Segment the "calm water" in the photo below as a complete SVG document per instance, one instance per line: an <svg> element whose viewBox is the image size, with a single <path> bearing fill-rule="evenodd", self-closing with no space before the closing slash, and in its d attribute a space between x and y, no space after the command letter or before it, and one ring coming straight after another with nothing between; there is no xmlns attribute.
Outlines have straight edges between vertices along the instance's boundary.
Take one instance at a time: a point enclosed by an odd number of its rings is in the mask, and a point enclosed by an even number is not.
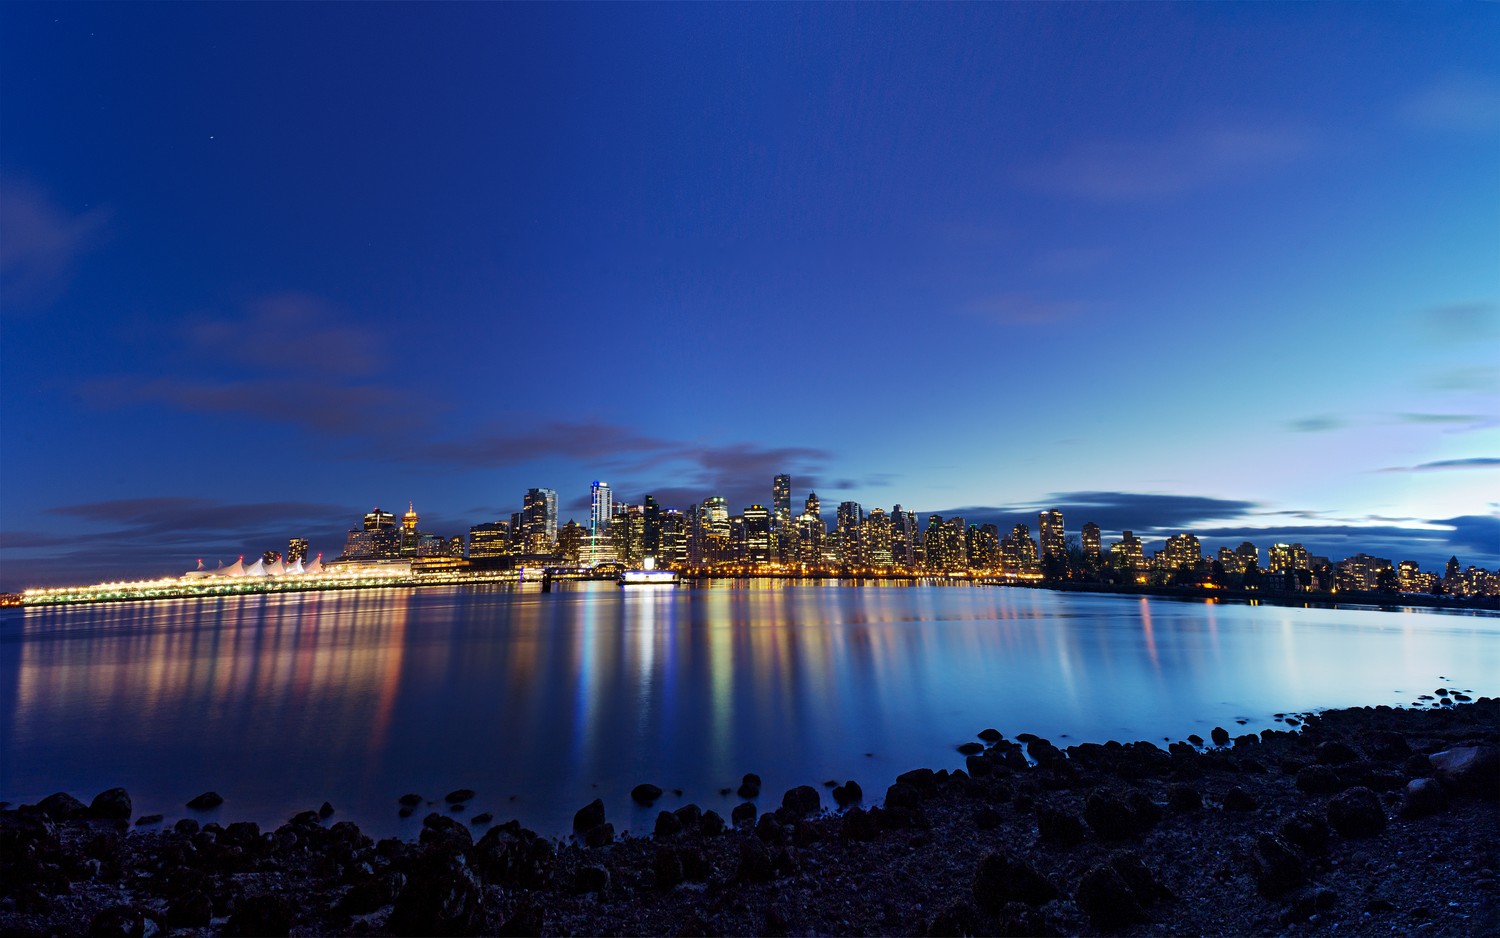
<svg viewBox="0 0 1500 938"><path fill-rule="evenodd" d="M1179 738L1221 724L1238 733L1273 726L1273 712L1409 701L1444 684L1500 695L1500 617L1429 613L1256 607L998 588L787 586L622 590L610 584L582 584L560 592L397 590L174 601L8 612L0 620L1 800L32 801L61 788L85 799L113 784L130 789L138 812L185 816L184 801L207 789L219 790L227 804L209 817L274 823L326 799L372 834L416 836L421 816L398 820L396 798L409 790L434 798L461 786L479 792L468 813L490 811L552 835L566 833L574 810L599 795L616 826L648 831L656 810L693 801L726 815L737 799L718 794L751 770L765 778L764 807L792 785L853 778L877 796L901 770L962 766L954 747L985 727L1037 733L1058 742ZM669 790L651 812L633 807L627 792L644 780Z"/></svg>

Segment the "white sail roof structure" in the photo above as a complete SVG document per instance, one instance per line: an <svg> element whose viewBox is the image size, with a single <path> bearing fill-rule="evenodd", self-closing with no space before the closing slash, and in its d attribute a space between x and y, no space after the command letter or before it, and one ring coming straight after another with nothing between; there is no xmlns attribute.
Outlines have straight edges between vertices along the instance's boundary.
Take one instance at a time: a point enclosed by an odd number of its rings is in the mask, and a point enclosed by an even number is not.
<svg viewBox="0 0 1500 938"><path fill-rule="evenodd" d="M262 577L267 575L263 559L259 558L249 567L244 569L243 576ZM242 560L239 565L243 566Z"/></svg>
<svg viewBox="0 0 1500 938"><path fill-rule="evenodd" d="M273 576L284 576L287 572L282 560L279 556L272 564L265 568L266 575Z"/></svg>
<svg viewBox="0 0 1500 938"><path fill-rule="evenodd" d="M286 575L296 576L304 574L304 570L301 558L298 558L289 566L285 570Z"/></svg>
<svg viewBox="0 0 1500 938"><path fill-rule="evenodd" d="M240 556L235 563L227 567L223 567L218 571L219 575L238 577L246 576L246 570L243 563L243 556Z"/></svg>
<svg viewBox="0 0 1500 938"><path fill-rule="evenodd" d="M308 575L315 575L324 573L321 559L323 554L319 552L311 563L307 564L303 572Z"/></svg>

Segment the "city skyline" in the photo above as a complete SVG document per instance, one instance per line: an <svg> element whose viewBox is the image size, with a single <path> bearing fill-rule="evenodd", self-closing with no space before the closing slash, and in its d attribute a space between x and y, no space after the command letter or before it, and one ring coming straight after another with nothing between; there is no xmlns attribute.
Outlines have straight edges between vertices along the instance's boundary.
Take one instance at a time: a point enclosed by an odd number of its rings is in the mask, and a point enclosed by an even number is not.
<svg viewBox="0 0 1500 938"><path fill-rule="evenodd" d="M509 517L528 488L550 487L559 517L588 526L591 480L609 479L617 500L683 508L709 494L778 510L769 482L781 472L832 509L844 501L1011 524L1048 509L1156 541L1183 530L1209 541L1302 542L1319 553L1500 566L1500 177L1499 13L1491 7L993 5L964 7L146 6L0 6L0 86L7 88L0 148L0 404L0 591L73 575L162 572L302 536L335 553L352 511L414 502L438 532Z"/></svg>

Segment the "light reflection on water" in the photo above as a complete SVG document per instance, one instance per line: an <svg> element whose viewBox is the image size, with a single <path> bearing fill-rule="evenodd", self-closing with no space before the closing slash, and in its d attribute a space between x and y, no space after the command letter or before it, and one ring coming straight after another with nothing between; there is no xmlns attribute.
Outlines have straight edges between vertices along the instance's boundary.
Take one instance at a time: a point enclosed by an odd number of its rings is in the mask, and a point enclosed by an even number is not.
<svg viewBox="0 0 1500 938"><path fill-rule="evenodd" d="M208 788L225 795L224 817L273 823L326 799L372 834L416 835L420 817L397 821L395 798L408 790L434 798L461 786L479 793L469 812L490 811L552 834L565 833L575 808L600 795L616 825L648 830L654 813L632 806L627 791L643 780L674 790L656 808L693 801L727 814L735 800L718 794L749 770L764 776L767 803L793 785L854 778L877 795L896 773L915 766L958 767L954 746L986 726L1038 733L1058 741L1181 737L1222 724L1239 733L1272 726L1272 712L1360 704L1404 704L1444 682L1500 694L1500 619L1493 617L1206 604L1157 599L973 587L793 585L774 582L672 590L581 584L550 594L499 589L308 593L27 610L0 618L0 691L4 696L0 799L32 801L61 788L85 798L116 783L132 791L137 812L183 816L183 802Z"/></svg>

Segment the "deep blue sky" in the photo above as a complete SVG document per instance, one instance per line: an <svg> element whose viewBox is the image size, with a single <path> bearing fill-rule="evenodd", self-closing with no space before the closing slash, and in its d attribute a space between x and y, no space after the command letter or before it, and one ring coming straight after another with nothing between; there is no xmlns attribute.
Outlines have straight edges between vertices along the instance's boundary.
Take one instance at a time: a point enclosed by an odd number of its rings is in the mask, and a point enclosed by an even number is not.
<svg viewBox="0 0 1500 938"><path fill-rule="evenodd" d="M0 587L183 570L193 560L262 551L303 533L331 556L364 510L416 503L426 528L450 535L518 509L526 487L552 486L573 518L593 478L680 509L710 493L765 503L778 470L823 497L1014 523L1059 504L1072 531L1087 520L1156 537L1190 528L1211 543L1295 539L1336 558L1357 551L1495 566L1500 556L1500 12L1496 5L599 5L29 4L0 5Z"/></svg>

